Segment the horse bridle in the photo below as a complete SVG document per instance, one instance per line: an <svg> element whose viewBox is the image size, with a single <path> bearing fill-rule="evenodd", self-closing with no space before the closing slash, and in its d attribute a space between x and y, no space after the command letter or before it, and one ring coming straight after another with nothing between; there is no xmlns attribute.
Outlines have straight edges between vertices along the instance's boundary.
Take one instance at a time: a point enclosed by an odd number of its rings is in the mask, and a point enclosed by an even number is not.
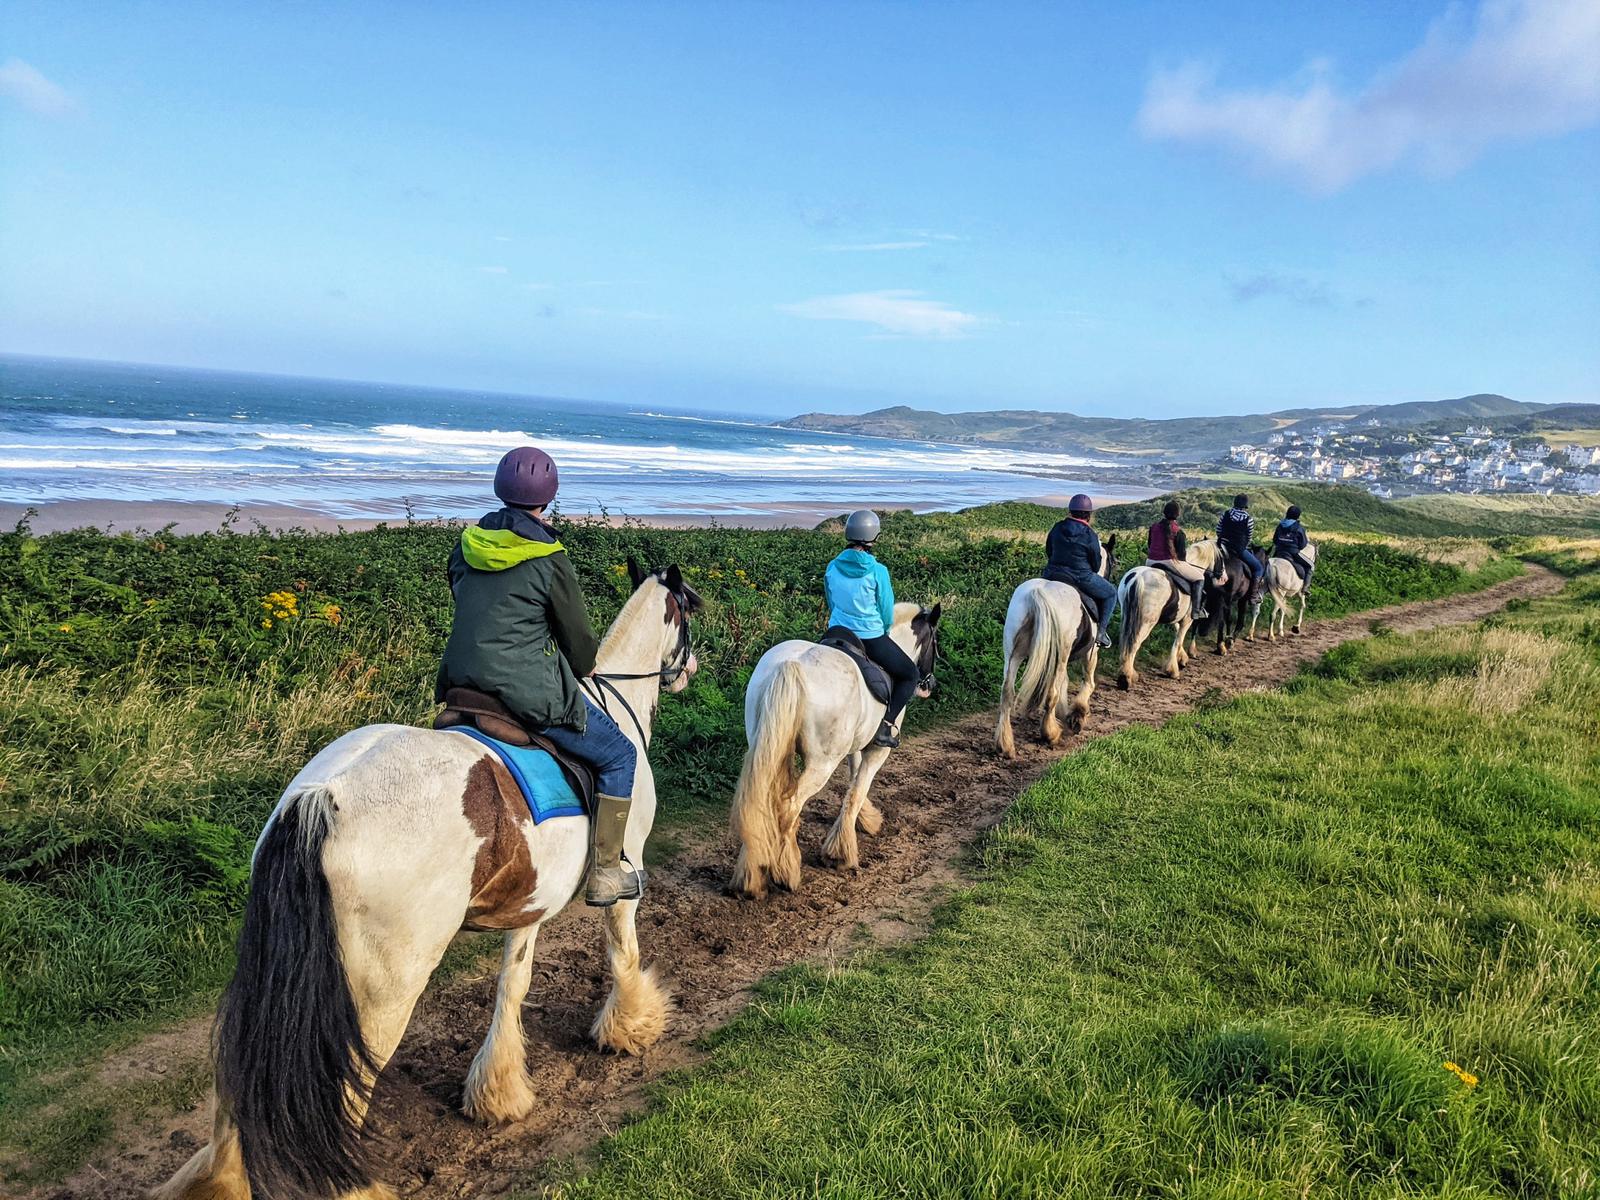
<svg viewBox="0 0 1600 1200"><path fill-rule="evenodd" d="M648 750L649 740L638 716L615 683L657 678L662 688L669 687L685 674L693 654L688 598L684 593L669 591L669 595L677 607L679 637L672 661L655 671L638 673L594 673L589 676L597 685L592 697L597 705L608 717L612 717L607 698L607 693L620 704L634 725L639 736L641 746Z"/></svg>

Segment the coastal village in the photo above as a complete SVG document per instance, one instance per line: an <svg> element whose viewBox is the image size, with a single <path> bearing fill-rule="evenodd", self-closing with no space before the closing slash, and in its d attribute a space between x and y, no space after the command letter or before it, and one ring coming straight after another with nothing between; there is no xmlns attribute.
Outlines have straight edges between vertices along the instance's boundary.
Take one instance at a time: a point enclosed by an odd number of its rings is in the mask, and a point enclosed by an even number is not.
<svg viewBox="0 0 1600 1200"><path fill-rule="evenodd" d="M1263 445L1245 444L1231 446L1226 460L1231 467L1277 478L1365 484L1370 492L1381 497L1420 492L1509 493L1600 495L1600 447L1575 444L1553 445L1539 435L1499 435L1489 425L1469 425L1460 432L1429 433L1386 428L1374 417L1359 423L1329 422L1301 431L1287 430L1269 435Z"/></svg>

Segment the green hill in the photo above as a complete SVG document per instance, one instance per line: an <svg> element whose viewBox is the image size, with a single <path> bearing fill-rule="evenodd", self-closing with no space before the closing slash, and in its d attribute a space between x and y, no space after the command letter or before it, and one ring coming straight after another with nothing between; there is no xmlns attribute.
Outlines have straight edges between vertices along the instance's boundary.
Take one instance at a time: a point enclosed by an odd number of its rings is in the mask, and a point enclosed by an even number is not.
<svg viewBox="0 0 1600 1200"><path fill-rule="evenodd" d="M1515 419L1521 421L1558 409L1593 409L1598 406L1539 405L1492 394L1477 394L1459 398L1381 406L1354 406L1288 409L1272 413L1164 419L1088 417L1068 412L1014 411L940 413L898 405L862 414L809 413L777 423L788 428L965 444L1003 444L1079 452L1136 455L1164 454L1194 458L1213 458L1231 445L1277 431L1328 422L1378 420L1386 427L1401 428Z"/></svg>

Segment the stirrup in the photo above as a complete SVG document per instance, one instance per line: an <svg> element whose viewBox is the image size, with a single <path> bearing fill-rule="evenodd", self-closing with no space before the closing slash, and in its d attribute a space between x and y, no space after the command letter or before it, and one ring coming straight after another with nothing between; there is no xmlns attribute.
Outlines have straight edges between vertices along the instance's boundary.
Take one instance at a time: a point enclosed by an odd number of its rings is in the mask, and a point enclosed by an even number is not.
<svg viewBox="0 0 1600 1200"><path fill-rule="evenodd" d="M644 892L647 872L641 867L634 867L624 853L615 867L591 867L585 883L585 903L592 907L610 907L620 901L631 901L641 899Z"/></svg>

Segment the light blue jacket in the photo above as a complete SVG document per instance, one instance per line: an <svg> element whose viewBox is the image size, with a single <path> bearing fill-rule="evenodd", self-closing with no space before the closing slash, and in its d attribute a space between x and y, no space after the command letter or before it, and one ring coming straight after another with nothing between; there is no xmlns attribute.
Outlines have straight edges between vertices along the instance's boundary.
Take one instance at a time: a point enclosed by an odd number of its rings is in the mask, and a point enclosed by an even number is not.
<svg viewBox="0 0 1600 1200"><path fill-rule="evenodd" d="M875 638L887 632L893 625L894 596L888 570L870 552L850 547L839 554L828 566L825 577L825 589L830 608L829 625L843 625L863 639Z"/></svg>

